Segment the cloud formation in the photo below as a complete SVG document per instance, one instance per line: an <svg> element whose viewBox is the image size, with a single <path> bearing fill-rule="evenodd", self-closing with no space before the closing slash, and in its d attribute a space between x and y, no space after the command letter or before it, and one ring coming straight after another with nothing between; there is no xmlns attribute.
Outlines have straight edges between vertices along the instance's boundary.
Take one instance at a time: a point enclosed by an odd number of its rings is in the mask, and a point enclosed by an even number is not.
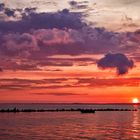
<svg viewBox="0 0 140 140"><path fill-rule="evenodd" d="M58 93L60 92L56 93L51 92L53 93L48 93L44 92L46 93L32 93L30 94L37 95L42 95L40 96L45 95L58 96L80 96L78 95L83 96L87 96L89 94L85 94L75 93Z"/></svg>
<svg viewBox="0 0 140 140"><path fill-rule="evenodd" d="M68 55L103 54L110 52L120 52L130 54L139 47L140 41L139 32L133 33L119 33L107 30L107 29L94 26L92 27L86 23L83 19L83 14L79 12L72 12L68 9L64 9L60 11L54 12L46 12L38 13L36 8L29 8L27 7L23 9L7 9L9 13L8 15L5 13L7 6L6 8L4 4L0 4L0 10L7 15L5 16L12 16L12 20L8 19L7 20L1 19L0 22L0 40L1 44L0 51L0 57L5 58L0 60L3 65L3 69L12 69L14 64L16 69L20 70L39 70L38 66L44 67L47 66L74 66L74 61L69 59L67 62L63 60L48 60L48 56L59 55ZM128 64L121 68L117 64L114 66L106 66L109 67L116 67L119 75L127 72L129 68L133 67L133 64ZM75 1L71 1L68 3L72 6L86 5L86 1L81 3ZM18 20L13 16L17 14L17 10L21 15L21 19L19 18ZM83 65L84 60L81 60L81 64L76 59L76 65ZM86 60L86 65L93 64L90 60ZM16 60L19 59L20 63ZM17 20L13 20L14 17ZM10 12L14 11L14 13ZM124 62L126 63L126 59Z"/></svg>
<svg viewBox="0 0 140 140"><path fill-rule="evenodd" d="M15 15L14 16L15 12L13 9L5 8L5 9L4 13L9 17L14 17Z"/></svg>
<svg viewBox="0 0 140 140"><path fill-rule="evenodd" d="M75 89L79 87L94 88L94 87L98 88L111 87L117 86L115 87L134 87L139 86L140 80L140 78L118 78L108 79L110 78L101 79L89 77L90 78L59 78L53 79L36 79L32 80L26 79L1 79L0 83L1 83L0 87L0 91L1 89L8 90L23 90L27 89L38 90L38 88L41 92L42 88L45 92L38 93L38 92L35 94L49 94L47 90L50 89L55 91L57 89L66 89L71 88ZM60 95L64 93L60 91L58 94ZM77 93L80 95L80 92ZM83 93L82 95L84 95Z"/></svg>
<svg viewBox="0 0 140 140"><path fill-rule="evenodd" d="M82 15L80 14L82 13L71 12L67 9L63 9L62 11L54 12L50 12L44 13L46 12L41 13L37 13L33 10L35 9L26 8L25 10L20 12L21 16L22 16L20 20L16 20L12 21L10 20L6 21L4 20L0 21L0 31L5 33L8 32L27 32L33 29L51 29L55 28L62 29L66 28L75 29L80 29L87 24L81 20ZM12 9L5 9L6 15L9 16L14 16L14 10ZM2 4L0 7L1 11L3 9Z"/></svg>
<svg viewBox="0 0 140 140"><path fill-rule="evenodd" d="M45 45L46 46L52 46L56 44L63 44L61 45L66 44L64 45L73 43L78 42L82 42L82 38L80 36L79 38L77 37L81 35L78 32L78 31L71 29L65 29L65 30L53 28L54 29L41 29L33 31L33 35L37 41L38 42L39 42Z"/></svg>
<svg viewBox="0 0 140 140"><path fill-rule="evenodd" d="M134 64L133 60L129 60L124 54L118 53L115 54L109 53L107 54L97 62L98 67L103 69L112 68L116 68L117 70L117 74L120 75L125 74L127 73L129 69L134 67Z"/></svg>
<svg viewBox="0 0 140 140"><path fill-rule="evenodd" d="M15 56L15 57L17 56L26 57L30 56L31 52L34 51L38 51L39 49L37 42L33 35L28 33L18 34L20 33L15 33L11 34L7 34L3 36L3 41L2 46L5 48L1 50L5 52L5 54L7 54L9 56Z"/></svg>
<svg viewBox="0 0 140 140"><path fill-rule="evenodd" d="M2 3L0 3L0 12L4 10L5 5Z"/></svg>
<svg viewBox="0 0 140 140"><path fill-rule="evenodd" d="M70 6L74 9L86 9L88 7L87 4L89 2L85 1L81 2L73 1L69 1Z"/></svg>

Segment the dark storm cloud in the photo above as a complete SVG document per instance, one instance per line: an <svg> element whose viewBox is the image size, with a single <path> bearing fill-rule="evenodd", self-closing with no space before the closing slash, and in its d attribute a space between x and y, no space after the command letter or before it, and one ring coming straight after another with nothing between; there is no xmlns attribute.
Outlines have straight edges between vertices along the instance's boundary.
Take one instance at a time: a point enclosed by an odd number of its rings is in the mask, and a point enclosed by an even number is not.
<svg viewBox="0 0 140 140"><path fill-rule="evenodd" d="M27 8L23 9L14 9L14 11L20 12L22 17L20 20L0 20L0 40L1 44L0 49L0 57L2 54L5 61L2 65L4 69L10 68L9 69L13 68L13 70L39 70L37 66L73 66L75 62L72 60L65 61L63 60L48 60L48 56L57 55L55 54L62 55L70 55L93 54L104 54L110 52L121 52L125 53L125 52L129 53L136 49L139 46L140 42L138 31L135 33L118 33L106 30L105 28L91 27L85 23L82 19L82 13L71 12L67 9L61 10L63 11L44 13L37 13L35 8ZM131 66L127 66L120 68L118 65L113 67L117 67L118 73L121 74L126 73ZM95 60L88 60L83 64L85 60L81 60L81 62L79 66L92 64L95 63ZM0 9L5 10L5 6L1 3ZM77 5L77 3L73 1L70 5ZM24 59L25 61L26 57L28 59L25 63L21 60ZM14 63L10 58L16 58ZM20 61L17 65L17 57ZM75 60L77 63L80 60L76 59ZM32 61L32 64L27 63ZM0 60L1 62L4 60ZM8 63L8 65L5 64Z"/></svg>
<svg viewBox="0 0 140 140"><path fill-rule="evenodd" d="M37 8L33 7L28 8L30 7L28 7L24 9L18 9L20 8L14 9L10 9L12 8L6 7L7 6L3 3L0 3L0 12L2 12L6 15L10 17L11 16L15 17L15 12L19 12L22 16L28 15L35 12Z"/></svg>
<svg viewBox="0 0 140 140"><path fill-rule="evenodd" d="M5 7L5 4L4 3L0 3L0 12L2 12L9 17L15 17L15 15L16 9L12 9Z"/></svg>
<svg viewBox="0 0 140 140"><path fill-rule="evenodd" d="M79 65L87 65L95 63L96 60L87 59L76 59L72 60L64 58L66 59L64 60L60 59L54 60L53 58L49 61L48 56L59 54L60 55L72 55L91 54L106 53L110 51L114 52L119 49L120 39L118 34L111 32L106 31L104 28L93 28L86 26L85 25L84 29L77 30L73 29L55 29L57 28L49 29L43 29L33 30L27 33L8 33L2 36L3 40L3 43L1 43L1 49L0 47L1 52L5 55L5 59L7 57L13 57L17 59L17 58L21 60L19 64L10 61L3 64L4 69L7 69L7 65L10 69L10 66L14 70L40 70L36 67L40 66L42 67L45 66L73 66L76 62L80 62ZM23 62L22 59L26 60L25 59L29 59L25 62ZM32 64L27 63L32 61ZM14 65L16 67L13 67L13 63ZM6 63L10 64L6 65Z"/></svg>
<svg viewBox="0 0 140 140"><path fill-rule="evenodd" d="M36 51L38 51L39 50L38 45L33 35L28 33L22 33L24 34L16 33L10 34L12 33L8 34L6 34L2 36L2 41L0 50L6 55L4 56L10 56L19 57L23 58L22 57L26 58L26 57L30 56L31 52Z"/></svg>
<svg viewBox="0 0 140 140"><path fill-rule="evenodd" d="M116 68L117 70L117 74L120 75L125 74L127 73L129 69L134 67L134 63L133 61L128 59L124 54L118 53L115 54L109 53L107 54L97 62L98 67L103 69L112 68Z"/></svg>
<svg viewBox="0 0 140 140"><path fill-rule="evenodd" d="M109 51L114 51L114 52L119 49L119 47L121 40L119 34L119 33L110 32L103 28L89 27L82 19L82 15L81 13L71 12L67 9L53 13L52 12L48 13L38 13L34 12L35 8L25 8L24 11L28 13L30 14L28 14L23 16L21 20L11 21L0 21L0 30L2 33L4 37L4 43L3 43L8 51L6 54L10 54L19 50L21 55L21 53L26 53L26 55L30 55L31 53L31 48L36 51L38 47L38 54L35 55L39 56L41 54L43 55L42 56L58 54L66 54L73 55L94 53L106 53ZM17 40L23 40L21 43ZM29 37L31 38L29 42ZM26 37L25 39L25 35L26 33ZM16 52L15 55L17 55Z"/></svg>
<svg viewBox="0 0 140 140"><path fill-rule="evenodd" d="M35 12L37 8L33 7L34 8L25 8L24 11L25 14L22 15L30 15L31 13L35 13Z"/></svg>
<svg viewBox="0 0 140 140"><path fill-rule="evenodd" d="M15 10L13 9L5 8L5 9L4 13L8 16L10 17L14 17L15 15Z"/></svg>
<svg viewBox="0 0 140 140"><path fill-rule="evenodd" d="M0 3L0 12L4 10L5 6L3 3Z"/></svg>
<svg viewBox="0 0 140 140"><path fill-rule="evenodd" d="M118 34L111 32L106 31L104 28L93 28L86 26L79 30L71 29L60 30L56 29L52 29L50 33L50 29L41 29L34 32L34 34L37 39L39 43L39 46L43 46L41 48L43 51L44 52L49 55L60 54L76 55L81 54L90 54L105 53L109 51L115 51L119 49L120 39ZM54 35L55 37L55 38L53 37Z"/></svg>
<svg viewBox="0 0 140 140"><path fill-rule="evenodd" d="M34 56L38 59L39 59L39 55L44 58L48 55L59 54L76 54L82 51L82 49L80 46L76 46L75 44L79 44L83 42L82 38L79 32L75 30L71 29L67 29L61 30L63 29L59 29L53 28L55 29L44 29L34 30L30 32L26 33L9 33L2 35L1 40L1 49L0 47L1 52L5 53L5 55L10 56L14 56L29 57L30 55ZM36 53L36 54L33 53L37 52Z"/></svg>
<svg viewBox="0 0 140 140"><path fill-rule="evenodd" d="M56 28L61 29L68 28L75 29L79 29L81 28L86 24L81 21L81 13L69 12L69 10L65 9L61 11L55 13L49 12L51 13L36 13L31 9L26 9L25 8L26 12L30 13L30 14L23 16L21 20L15 21L0 21L0 31L5 32L3 33L10 32L27 32L31 30L32 29L51 29ZM10 15L11 15L11 12L6 13Z"/></svg>

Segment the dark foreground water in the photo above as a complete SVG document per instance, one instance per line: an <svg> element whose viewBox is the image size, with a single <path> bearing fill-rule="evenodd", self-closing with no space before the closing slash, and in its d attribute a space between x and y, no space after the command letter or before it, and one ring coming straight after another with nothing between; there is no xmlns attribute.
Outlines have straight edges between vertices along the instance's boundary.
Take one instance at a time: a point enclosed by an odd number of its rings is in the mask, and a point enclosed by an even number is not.
<svg viewBox="0 0 140 140"><path fill-rule="evenodd" d="M58 112L26 113L21 112L19 113L0 113L0 140L140 140L140 111L124 112L119 111L117 112L97 112L94 114L82 114L79 112ZM43 108L45 109L58 107L56 108L80 108L78 107L85 108L133 108L133 106L119 105L112 105L114 106L106 105L61 105L33 104L23 105L16 104L11 105L0 105L0 108L12 107L25 108Z"/></svg>

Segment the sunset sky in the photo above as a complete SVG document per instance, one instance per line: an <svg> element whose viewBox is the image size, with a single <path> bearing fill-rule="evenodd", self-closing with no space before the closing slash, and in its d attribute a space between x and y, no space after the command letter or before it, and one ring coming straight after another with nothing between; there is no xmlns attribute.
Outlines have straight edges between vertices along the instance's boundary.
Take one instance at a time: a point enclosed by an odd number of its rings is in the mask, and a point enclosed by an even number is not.
<svg viewBox="0 0 140 140"><path fill-rule="evenodd" d="M0 0L0 103L12 103L29 102L33 103L37 102L46 103L99 103L131 103L133 98L140 98L140 7L140 0Z"/></svg>

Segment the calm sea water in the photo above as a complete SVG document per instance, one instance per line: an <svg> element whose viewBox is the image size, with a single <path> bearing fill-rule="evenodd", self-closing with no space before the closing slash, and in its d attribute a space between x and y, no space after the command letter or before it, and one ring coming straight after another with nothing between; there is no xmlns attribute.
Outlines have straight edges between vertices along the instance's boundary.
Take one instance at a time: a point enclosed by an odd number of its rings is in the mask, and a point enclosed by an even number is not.
<svg viewBox="0 0 140 140"><path fill-rule="evenodd" d="M120 112L122 111L114 112L97 112L94 114L82 114L79 112L46 112L38 113L40 112L32 113L0 113L0 140L140 140L140 110L132 112ZM68 104L39 104L0 104L0 108L11 108L15 107L20 108L44 109L67 108L135 108L131 105L88 105L72 104L74 105Z"/></svg>

